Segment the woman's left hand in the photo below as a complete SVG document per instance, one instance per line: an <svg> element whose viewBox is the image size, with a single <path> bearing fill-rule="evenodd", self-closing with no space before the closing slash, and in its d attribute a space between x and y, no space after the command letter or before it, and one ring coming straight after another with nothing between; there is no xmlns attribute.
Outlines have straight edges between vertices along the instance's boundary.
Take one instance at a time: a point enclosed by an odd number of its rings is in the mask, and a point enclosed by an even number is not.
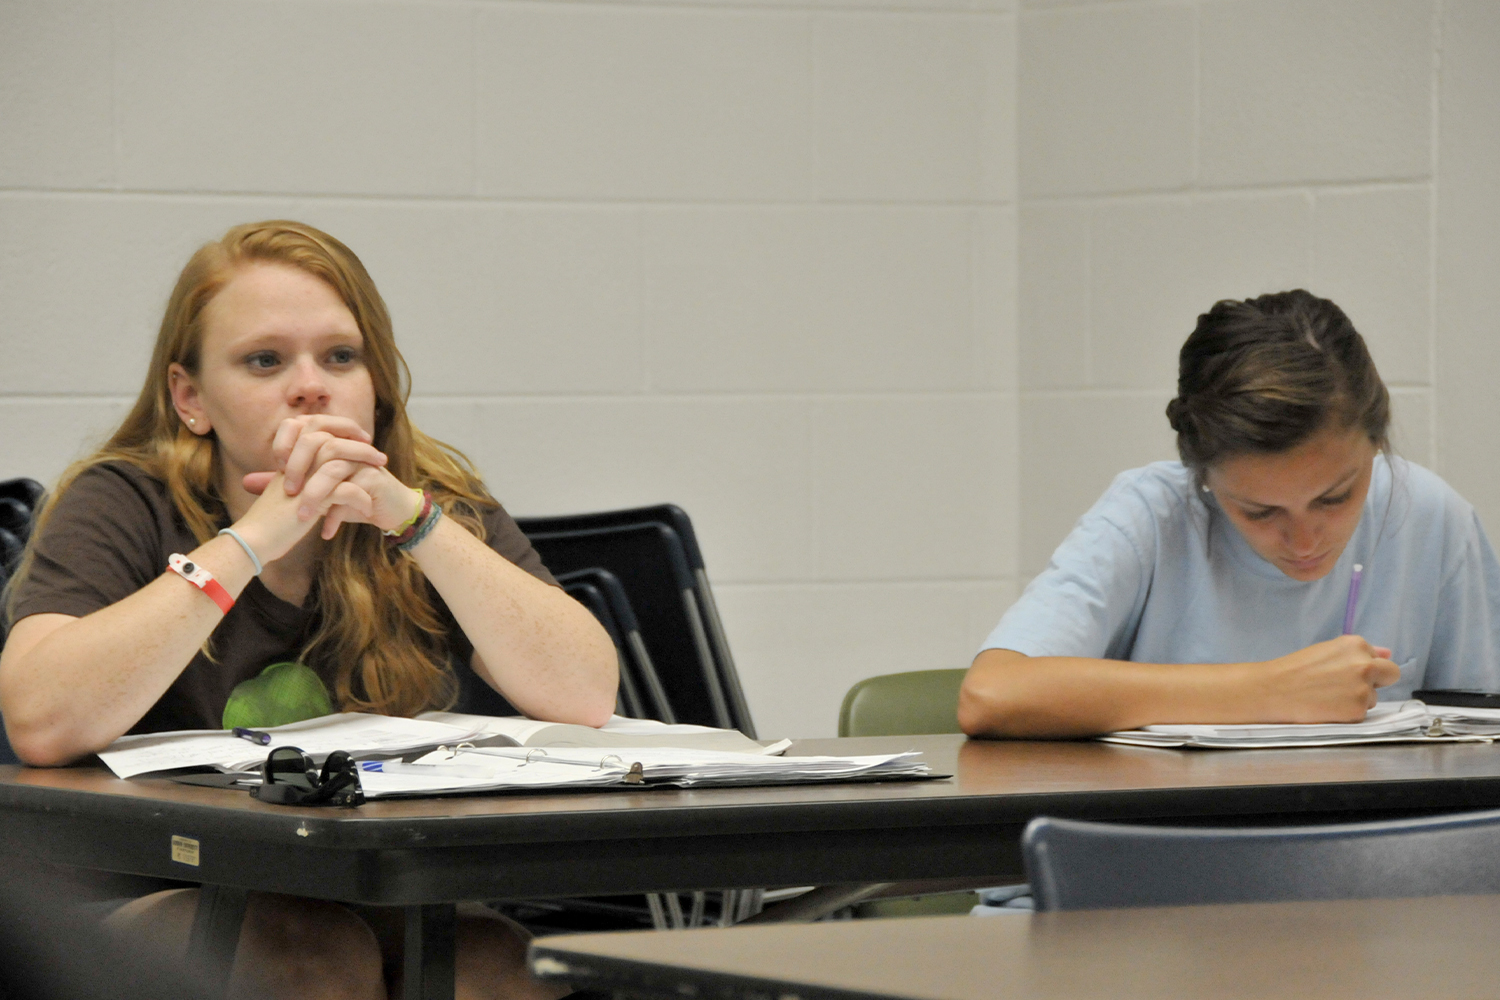
<svg viewBox="0 0 1500 1000"><path fill-rule="evenodd" d="M369 435L350 419L325 415L314 415L286 419L278 430L272 450L284 474L287 495L300 495L299 518L323 517L321 537L331 539L342 523L370 523L387 531L410 520L420 509L422 497L388 471L385 455L369 443ZM247 474L243 482L248 492L261 493L275 472Z"/></svg>

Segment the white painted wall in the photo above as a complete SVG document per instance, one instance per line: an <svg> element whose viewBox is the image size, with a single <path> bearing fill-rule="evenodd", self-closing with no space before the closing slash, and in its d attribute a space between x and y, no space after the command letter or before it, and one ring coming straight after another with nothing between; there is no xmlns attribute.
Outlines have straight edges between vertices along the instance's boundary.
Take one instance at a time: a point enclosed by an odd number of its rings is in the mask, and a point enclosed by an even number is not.
<svg viewBox="0 0 1500 1000"><path fill-rule="evenodd" d="M138 387L165 296L190 251L236 222L289 215L329 229L359 252L386 295L415 378L414 412L422 426L467 450L512 511L539 515L674 500L694 517L759 728L768 736L832 734L841 695L859 677L911 667L962 666L1015 589L1015 14L1011 0L587 3L456 0L0 0L0 474L50 478L115 422Z"/></svg>
<svg viewBox="0 0 1500 1000"><path fill-rule="evenodd" d="M137 386L166 293L190 250L237 221L288 215L328 228L359 251L386 294L415 377L418 421L469 451L514 512L550 513L673 500L694 515L756 717L764 735L828 735L843 691L863 675L964 664L1004 607L1117 470L1172 453L1162 408L1172 392L1176 347L1211 301L1304 284L1346 306L1397 394L1398 447L1443 472L1500 525L1500 484L1490 443L1500 432L1500 334L1492 301L1500 270L1500 3L1456 0L988 0L0 0L0 473L49 477L118 419Z"/></svg>

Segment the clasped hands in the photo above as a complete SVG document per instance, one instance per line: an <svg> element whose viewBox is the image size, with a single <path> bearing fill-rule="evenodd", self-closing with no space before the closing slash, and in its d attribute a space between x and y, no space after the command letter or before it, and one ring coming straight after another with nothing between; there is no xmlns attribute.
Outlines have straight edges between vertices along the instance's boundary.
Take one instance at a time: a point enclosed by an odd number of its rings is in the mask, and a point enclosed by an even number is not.
<svg viewBox="0 0 1500 1000"><path fill-rule="evenodd" d="M369 523L388 531L410 520L421 507L421 497L387 470L388 457L373 445L371 435L350 418L327 415L289 417L279 425L271 449L278 471L255 472L243 476L244 489L259 496L236 527L255 536L251 543L265 562L280 558L307 533L316 519L322 518L321 538L330 540L344 523Z"/></svg>

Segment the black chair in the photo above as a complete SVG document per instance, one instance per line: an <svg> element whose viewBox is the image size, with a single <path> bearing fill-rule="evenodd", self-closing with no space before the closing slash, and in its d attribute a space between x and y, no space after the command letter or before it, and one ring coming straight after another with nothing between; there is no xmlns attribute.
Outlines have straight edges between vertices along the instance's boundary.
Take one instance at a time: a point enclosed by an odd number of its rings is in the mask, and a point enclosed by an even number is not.
<svg viewBox="0 0 1500 1000"><path fill-rule="evenodd" d="M613 573L599 568L589 568L559 575L558 582L591 610L609 632L620 654L622 691L632 688L639 703L639 711L627 713L637 718L650 718L667 723L676 721L664 688L651 660L628 596L623 585Z"/></svg>
<svg viewBox="0 0 1500 1000"><path fill-rule="evenodd" d="M34 480L23 478L0 481L0 588L6 583L9 573L19 560L29 537L32 518L44 492L42 485Z"/></svg>
<svg viewBox="0 0 1500 1000"><path fill-rule="evenodd" d="M656 522L564 532L539 531L535 522L522 518L519 522L544 562L556 574L603 567L616 575L624 586L641 627L641 633L678 721L727 728L735 727L709 642L707 629L697 596L695 580L680 538L671 528Z"/></svg>
<svg viewBox="0 0 1500 1000"><path fill-rule="evenodd" d="M9 576L20 559L30 535L32 519L44 493L42 485L34 480L19 478L0 482L0 597L3 597ZM4 733L3 720L0 720L0 764L15 764L19 762ZM0 647L4 643L8 624L3 605L0 605Z"/></svg>
<svg viewBox="0 0 1500 1000"><path fill-rule="evenodd" d="M1038 911L1276 901L1391 898L1500 892L1500 810L1473 813L1336 825L1268 828L1180 828L1088 822L1039 816L1026 827L1022 842L1023 857Z"/></svg>
<svg viewBox="0 0 1500 1000"><path fill-rule="evenodd" d="M524 532L564 533L622 527L641 524L659 524L675 533L680 541L694 581L694 593L706 633L707 640L731 721L731 726L754 738L755 730L706 571L706 565L689 515L673 503L645 507L570 515L519 519Z"/></svg>
<svg viewBox="0 0 1500 1000"><path fill-rule="evenodd" d="M600 588L588 580L558 579L559 583L568 594L591 611L608 633L617 650L620 680L615 713L629 717L643 718L644 707L633 677L624 662L623 640L616 620ZM516 708L468 669L462 669L455 665L454 672L458 679L459 689L454 708L457 712L480 715L506 716L519 714Z"/></svg>
<svg viewBox="0 0 1500 1000"><path fill-rule="evenodd" d="M575 573L573 579L559 580L565 591L590 610L609 635L616 648L619 679L617 697L616 714L632 718L645 718L645 709L633 672L625 662L624 645L618 624L603 591L593 582L587 579L578 579Z"/></svg>

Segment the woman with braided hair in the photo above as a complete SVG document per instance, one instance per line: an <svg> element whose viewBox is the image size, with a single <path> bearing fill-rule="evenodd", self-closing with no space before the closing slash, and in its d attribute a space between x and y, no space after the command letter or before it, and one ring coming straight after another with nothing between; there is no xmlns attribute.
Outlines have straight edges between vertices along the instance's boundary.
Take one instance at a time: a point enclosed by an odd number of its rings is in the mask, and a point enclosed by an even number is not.
<svg viewBox="0 0 1500 1000"><path fill-rule="evenodd" d="M1300 290L1220 302L1200 318L1180 353L1178 393L1166 409L1182 459L1123 472L1056 550L1051 562L1003 617L970 668L960 696L959 721L971 736L1075 737L1154 724L1319 723L1360 721L1378 699L1403 699L1419 688L1500 691L1500 566L1472 507L1434 473L1392 455L1388 442L1390 399L1359 333L1336 304Z"/></svg>

